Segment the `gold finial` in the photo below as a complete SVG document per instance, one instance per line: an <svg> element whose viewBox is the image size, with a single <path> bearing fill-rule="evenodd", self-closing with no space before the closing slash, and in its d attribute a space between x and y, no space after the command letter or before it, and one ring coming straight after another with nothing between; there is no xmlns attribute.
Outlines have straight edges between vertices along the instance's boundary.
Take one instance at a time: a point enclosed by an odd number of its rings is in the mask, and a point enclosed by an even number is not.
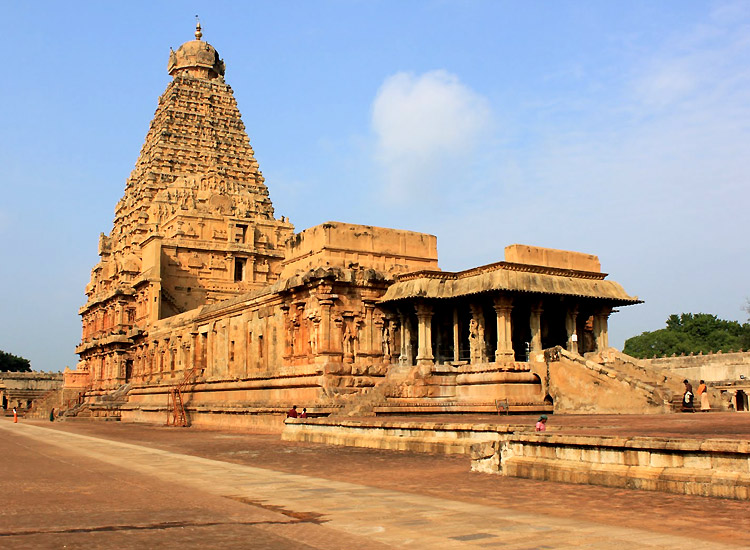
<svg viewBox="0 0 750 550"><path fill-rule="evenodd" d="M195 34L196 40L201 40L202 36L201 26L198 15L196 15L196 29Z"/></svg>

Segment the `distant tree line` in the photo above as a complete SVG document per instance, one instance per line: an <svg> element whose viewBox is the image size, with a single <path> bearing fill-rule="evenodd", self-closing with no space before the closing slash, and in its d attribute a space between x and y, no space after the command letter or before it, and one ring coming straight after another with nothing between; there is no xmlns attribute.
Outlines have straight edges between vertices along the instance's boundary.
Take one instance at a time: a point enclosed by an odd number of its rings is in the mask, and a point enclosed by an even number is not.
<svg viewBox="0 0 750 550"><path fill-rule="evenodd" d="M666 322L666 328L644 333L626 340L623 352L637 358L647 358L677 355L737 351L750 348L750 323L742 323L719 319L714 315L702 313L682 313L681 315L671 314Z"/></svg>
<svg viewBox="0 0 750 550"><path fill-rule="evenodd" d="M31 372L31 367L29 360L0 350L0 372Z"/></svg>

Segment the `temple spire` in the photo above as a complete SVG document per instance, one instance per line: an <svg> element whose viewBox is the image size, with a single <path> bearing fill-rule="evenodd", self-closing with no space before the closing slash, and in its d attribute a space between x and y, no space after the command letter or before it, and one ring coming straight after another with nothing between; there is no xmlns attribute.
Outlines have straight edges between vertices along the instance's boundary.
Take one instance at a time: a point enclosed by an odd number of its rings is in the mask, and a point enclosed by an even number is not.
<svg viewBox="0 0 750 550"><path fill-rule="evenodd" d="M196 40L201 40L202 36L202 31L201 26L198 15L196 15L196 27L195 36Z"/></svg>

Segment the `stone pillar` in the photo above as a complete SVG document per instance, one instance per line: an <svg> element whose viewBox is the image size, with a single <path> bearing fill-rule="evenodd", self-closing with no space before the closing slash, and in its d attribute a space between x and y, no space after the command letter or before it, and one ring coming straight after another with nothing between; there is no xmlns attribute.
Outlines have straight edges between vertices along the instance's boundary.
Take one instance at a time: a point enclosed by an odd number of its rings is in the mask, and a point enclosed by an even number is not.
<svg viewBox="0 0 750 550"><path fill-rule="evenodd" d="M196 371L199 366L198 361L199 361L198 350L199 337L198 332L191 332L190 335L189 351L189 355L188 364L186 365L186 369L190 369L195 365Z"/></svg>
<svg viewBox="0 0 750 550"><path fill-rule="evenodd" d="M411 329L408 316L404 314L400 314L400 349L399 364L404 365L412 365L413 361L411 345Z"/></svg>
<svg viewBox="0 0 750 550"><path fill-rule="evenodd" d="M511 322L512 300L510 296L501 295L494 298L494 307L497 317L497 347L495 355L495 363L502 363L512 362L514 359L514 352L512 346L512 326Z"/></svg>
<svg viewBox="0 0 750 550"><path fill-rule="evenodd" d="M432 353L431 338L431 322L433 314L433 308L426 304L417 304L415 307L418 320L418 349L416 361L418 365L430 365L434 364L434 358Z"/></svg>
<svg viewBox="0 0 750 550"><path fill-rule="evenodd" d="M115 307L115 318L114 322L115 328L115 332L121 328L124 323L124 309L123 302L118 302Z"/></svg>
<svg viewBox="0 0 750 550"><path fill-rule="evenodd" d="M567 349L572 353L578 354L578 346L577 323L578 308L577 305L572 305L568 310L566 317Z"/></svg>
<svg viewBox="0 0 750 550"><path fill-rule="evenodd" d="M406 320L404 315L400 313L399 318L399 340L400 346L398 362L402 365L407 365L406 340Z"/></svg>
<svg viewBox="0 0 750 550"><path fill-rule="evenodd" d="M331 334L331 309L333 304L333 300L327 299L318 301L321 307L321 315L319 341L319 352L329 352L331 348L331 344L330 340Z"/></svg>
<svg viewBox="0 0 750 550"><path fill-rule="evenodd" d="M373 316L374 304L371 302L365 302L364 305L365 312L364 329L364 337L361 346L360 353L365 356L370 356L375 354L374 344L373 346L375 330L374 329L374 321Z"/></svg>
<svg viewBox="0 0 750 550"><path fill-rule="evenodd" d="M531 307L530 322L531 339L530 348L531 353L537 353L542 350L541 331L541 316L543 309L541 299Z"/></svg>
<svg viewBox="0 0 750 550"><path fill-rule="evenodd" d="M211 373L215 373L215 369L214 365L215 361L216 331L215 324L213 321L209 326L207 338L206 370Z"/></svg>
<svg viewBox="0 0 750 550"><path fill-rule="evenodd" d="M611 313L611 307L604 307L594 314L593 325L593 329L597 352L601 352L605 350L609 347L608 340L608 318Z"/></svg>
<svg viewBox="0 0 750 550"><path fill-rule="evenodd" d="M325 362L329 360L332 356L337 356L340 358L341 339L342 333L339 326L342 320L338 319L333 319L333 310L334 300L336 296L331 294L324 294L318 296L318 302L320 306L320 319L318 339L318 361ZM336 332L335 338L334 342L334 332Z"/></svg>
<svg viewBox="0 0 750 550"><path fill-rule="evenodd" d="M282 358L287 361L291 358L292 352L292 334L293 327L291 326L290 313L289 315L290 308L289 304L281 304L279 308L281 310L283 331L284 345Z"/></svg>
<svg viewBox="0 0 750 550"><path fill-rule="evenodd" d="M460 340L459 319L457 306L453 308L453 342L454 352L453 357L454 363L458 363L460 360Z"/></svg>

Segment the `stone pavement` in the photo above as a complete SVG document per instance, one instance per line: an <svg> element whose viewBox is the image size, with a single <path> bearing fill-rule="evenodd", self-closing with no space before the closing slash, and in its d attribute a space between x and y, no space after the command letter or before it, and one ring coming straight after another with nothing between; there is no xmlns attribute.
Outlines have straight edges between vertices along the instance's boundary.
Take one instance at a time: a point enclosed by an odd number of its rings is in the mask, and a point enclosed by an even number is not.
<svg viewBox="0 0 750 550"><path fill-rule="evenodd" d="M383 548L499 548L511 550L581 548L633 549L674 548L704 544L716 549L747 547L747 503L516 480L510 485L498 484L497 477L449 471L467 460L357 449L355 453L310 445L281 443L266 436L266 443L253 447L254 436L128 425L13 423L0 419L0 429L7 457L16 453L13 466L0 480L0 487L7 503L0 515L0 547L62 548L61 539L70 538L69 548L142 547L181 548L211 545L223 548L356 548L363 550ZM308 475L243 464L254 453L259 463L278 468L285 461ZM568 514L551 513L548 495L579 508ZM44 493L44 486L59 483L66 495ZM504 506L485 494L505 488ZM592 519L585 517L586 496L599 495L600 502L589 500ZM91 500L94 505L76 513L74 504ZM614 515L607 515L607 499L620 506ZM19 508L11 494L29 494ZM399 473L396 479L387 473L391 463ZM373 476L392 481L373 485ZM136 440L141 444L117 442L113 438ZM218 456L220 461L184 452ZM303 456L308 468L302 468L297 456ZM638 519L656 515L656 522ZM99 433L96 437L75 432Z"/></svg>

